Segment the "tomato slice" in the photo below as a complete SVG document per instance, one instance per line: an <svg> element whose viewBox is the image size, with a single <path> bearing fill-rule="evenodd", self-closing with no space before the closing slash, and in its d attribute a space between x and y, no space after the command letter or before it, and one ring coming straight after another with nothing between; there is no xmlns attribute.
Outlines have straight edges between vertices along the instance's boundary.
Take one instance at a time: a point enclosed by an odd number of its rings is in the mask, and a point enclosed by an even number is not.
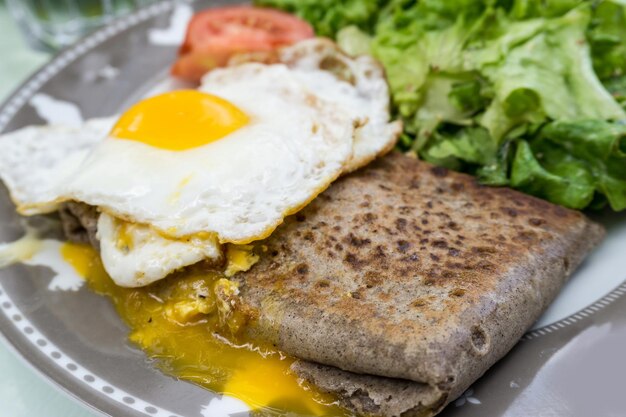
<svg viewBox="0 0 626 417"><path fill-rule="evenodd" d="M172 75L191 81L199 81L202 75L213 68L225 65L230 57L236 53L268 51L284 46L315 36L312 27L306 22L293 15L276 10L243 5L208 9L198 13L192 18L188 26L185 40L179 51L179 58L172 68Z"/></svg>

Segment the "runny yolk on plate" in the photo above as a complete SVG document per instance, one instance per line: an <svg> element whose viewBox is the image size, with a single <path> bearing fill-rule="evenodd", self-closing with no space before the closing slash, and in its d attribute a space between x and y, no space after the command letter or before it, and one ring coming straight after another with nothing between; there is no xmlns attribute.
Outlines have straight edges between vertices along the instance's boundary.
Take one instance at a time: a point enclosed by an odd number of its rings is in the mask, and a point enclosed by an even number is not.
<svg viewBox="0 0 626 417"><path fill-rule="evenodd" d="M61 246L61 254L64 260L72 266L78 275L84 278L90 274L94 267L93 257L94 255L94 251L92 247L87 245L83 245L66 243Z"/></svg>
<svg viewBox="0 0 626 417"><path fill-rule="evenodd" d="M140 346L151 358L155 359L164 372L195 383L216 392L234 396L265 415L283 415L287 412L310 416L349 416L345 410L333 404L335 397L319 392L314 387L299 385L297 376L289 371L294 359L270 347L244 340L240 337L226 338L217 334L226 328L234 334L245 321L238 310L224 309L224 299L237 290L235 285L220 272L197 268L190 268L144 288L125 288L115 285L103 268L98 253L87 245L67 243L61 248L62 255L88 283L93 290L111 299L120 315L130 328L130 340ZM235 251L234 262L243 262L244 254Z"/></svg>
<svg viewBox="0 0 626 417"><path fill-rule="evenodd" d="M193 90L181 90L162 94L141 101L133 106L122 115L111 131L111 136L115 138L138 141L156 148L174 151L182 151L205 145L218 140L232 133L247 124L250 119L244 112L228 101L213 95Z"/></svg>

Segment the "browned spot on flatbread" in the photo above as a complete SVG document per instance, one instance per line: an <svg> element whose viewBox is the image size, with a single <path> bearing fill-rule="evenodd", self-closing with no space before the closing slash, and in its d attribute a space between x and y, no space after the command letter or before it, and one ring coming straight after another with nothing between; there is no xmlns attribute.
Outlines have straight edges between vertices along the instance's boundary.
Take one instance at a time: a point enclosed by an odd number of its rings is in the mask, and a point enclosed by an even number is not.
<svg viewBox="0 0 626 417"><path fill-rule="evenodd" d="M481 186L471 177L446 170L395 153L381 159L364 169L339 180L298 215L289 217L264 244L278 256L264 256L251 270L235 277L241 282L241 297L257 307L267 299L282 312L281 317L267 317L259 323L272 323L280 328L278 340L272 340L282 349L299 357L341 367L352 371L425 381L440 386L452 386L448 379L453 378L456 390L506 351L535 319L563 282L566 272L571 271L603 232L581 214L508 189ZM300 274L292 265L308 264L307 274ZM524 314L512 314L513 307L523 309ZM280 291L272 284L278 280L282 283ZM536 296L539 287L542 299L529 299ZM336 240L329 246L330 237Z"/></svg>

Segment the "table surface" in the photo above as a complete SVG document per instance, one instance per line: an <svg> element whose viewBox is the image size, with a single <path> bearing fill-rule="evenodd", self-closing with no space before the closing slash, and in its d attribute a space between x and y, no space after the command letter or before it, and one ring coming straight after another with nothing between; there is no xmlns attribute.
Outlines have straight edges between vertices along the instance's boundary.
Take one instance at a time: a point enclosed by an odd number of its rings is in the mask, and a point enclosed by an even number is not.
<svg viewBox="0 0 626 417"><path fill-rule="evenodd" d="M92 417L96 415L61 391L43 378L1 340L0 345L0 415L8 417ZM2 33L0 42L0 103L32 73L49 59L51 55L32 50L24 41L18 28L8 14L4 5L0 1L0 26Z"/></svg>

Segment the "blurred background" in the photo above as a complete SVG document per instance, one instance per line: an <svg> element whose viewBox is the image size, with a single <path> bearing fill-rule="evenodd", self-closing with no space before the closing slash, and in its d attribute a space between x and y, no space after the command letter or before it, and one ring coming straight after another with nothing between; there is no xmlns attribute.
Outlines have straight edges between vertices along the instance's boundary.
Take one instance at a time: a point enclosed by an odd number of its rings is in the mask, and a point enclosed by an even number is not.
<svg viewBox="0 0 626 417"><path fill-rule="evenodd" d="M35 70L46 62L50 55L46 53L32 49L27 42L8 12L5 0L0 0L0 28L2 28L2 36L0 36L0 79L0 101L4 101L9 93L14 89Z"/></svg>
<svg viewBox="0 0 626 417"><path fill-rule="evenodd" d="M18 24L30 45L38 49L53 51L73 43L79 38L114 19L152 1L150 0L5 0L5 5L10 15Z"/></svg>
<svg viewBox="0 0 626 417"><path fill-rule="evenodd" d="M32 72L46 61L55 52L114 19L154 1L155 0L0 0L0 26L3 30L0 39L0 51L2 55L0 62L0 98L3 98Z"/></svg>

